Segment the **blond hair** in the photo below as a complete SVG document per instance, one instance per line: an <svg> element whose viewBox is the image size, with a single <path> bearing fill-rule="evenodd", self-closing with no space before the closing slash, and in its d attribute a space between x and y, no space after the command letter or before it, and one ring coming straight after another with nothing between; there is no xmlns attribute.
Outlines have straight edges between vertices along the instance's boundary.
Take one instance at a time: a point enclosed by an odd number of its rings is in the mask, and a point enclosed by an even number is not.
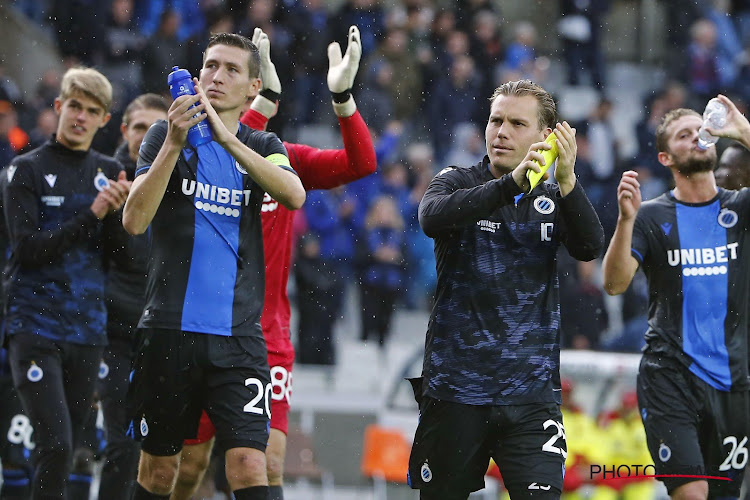
<svg viewBox="0 0 750 500"><path fill-rule="evenodd" d="M76 95L83 95L94 100L104 109L105 113L108 112L112 102L112 87L108 79L98 71L91 68L78 67L69 69L64 75L62 79L60 94L59 99L63 101Z"/></svg>
<svg viewBox="0 0 750 500"><path fill-rule="evenodd" d="M490 98L491 105L499 95L520 97L528 95L534 97L538 103L538 110L537 114L540 130L547 128L554 128L557 118L557 113L555 101L552 97L545 89L529 80L508 81L496 89Z"/></svg>

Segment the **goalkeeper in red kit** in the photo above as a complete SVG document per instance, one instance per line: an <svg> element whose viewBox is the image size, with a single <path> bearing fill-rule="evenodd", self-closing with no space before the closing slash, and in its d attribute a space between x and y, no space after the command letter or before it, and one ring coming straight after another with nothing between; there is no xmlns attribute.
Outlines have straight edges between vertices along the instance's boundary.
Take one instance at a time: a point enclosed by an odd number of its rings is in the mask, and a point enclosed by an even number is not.
<svg viewBox="0 0 750 500"><path fill-rule="evenodd" d="M262 219L265 259L266 284L261 324L267 346L272 385L271 410L271 429L266 453L270 500L283 500L283 471L292 385L292 373L294 351L290 338L290 305L286 290L291 259L293 212L282 206L266 194L263 202ZM343 56L339 44L334 42L328 46L329 67L327 81L342 134L344 149L323 150L301 144L283 143L289 154L291 166L298 174L306 190L329 189L357 180L374 172L376 168L376 157L370 133L354 102L351 92L361 56L360 33L355 25L349 29L347 50ZM209 463L214 433L213 426L204 411L196 439L186 440L176 486L171 499L189 499L197 488ZM262 89L240 121L252 128L263 130L271 117L276 113L281 86L274 64L270 61L270 45L267 35L256 27L253 40L260 50Z"/></svg>

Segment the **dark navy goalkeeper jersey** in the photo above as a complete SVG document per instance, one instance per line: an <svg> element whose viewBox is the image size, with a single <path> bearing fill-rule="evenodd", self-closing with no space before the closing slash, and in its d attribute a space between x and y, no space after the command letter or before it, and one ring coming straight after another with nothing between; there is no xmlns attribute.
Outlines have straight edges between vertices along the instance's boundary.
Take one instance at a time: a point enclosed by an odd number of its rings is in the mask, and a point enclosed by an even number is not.
<svg viewBox="0 0 750 500"><path fill-rule="evenodd" d="M181 152L161 203L150 226L151 240L146 304L139 326L172 329L217 335L262 336L260 322L264 293L264 256L260 213L264 192L233 157L215 141L196 148L187 147ZM276 165L293 172L282 142L272 133L256 131L241 124L237 136L247 146ZM146 172L156 157L166 137L167 123L159 120L148 130L140 149L136 177Z"/></svg>
<svg viewBox="0 0 750 500"><path fill-rule="evenodd" d="M55 340L88 345L106 345L105 273L103 263L105 254L117 256L116 249L121 247L120 212L110 214L100 222L89 208L100 190L107 188L109 179L115 180L122 168L116 160L92 150L72 151L53 139L39 148L16 158L5 171L7 183L4 187L3 202L11 249L6 278L7 306L6 328L8 334L33 333Z"/></svg>
<svg viewBox="0 0 750 500"><path fill-rule="evenodd" d="M698 204L681 203L670 192L643 204L638 213L633 231L632 252L649 280L649 327L646 334L648 349L674 356L688 366L690 371L715 388L721 390L746 390L750 385L748 379L748 303L750 297L750 189L732 191L719 188L717 196L709 202Z"/></svg>
<svg viewBox="0 0 750 500"><path fill-rule="evenodd" d="M597 216L579 184L563 199L556 185L542 184L519 199L520 190L509 174L495 180L488 167L490 161L486 158L471 168L446 168L432 180L420 205L419 218L424 232L434 240L438 279L436 300L429 322L423 371L423 393L433 398L474 405L513 405L540 402L561 402L559 369L560 313L556 257L558 246L563 242L572 256L580 260L590 260L600 255L603 245L603 231Z"/></svg>

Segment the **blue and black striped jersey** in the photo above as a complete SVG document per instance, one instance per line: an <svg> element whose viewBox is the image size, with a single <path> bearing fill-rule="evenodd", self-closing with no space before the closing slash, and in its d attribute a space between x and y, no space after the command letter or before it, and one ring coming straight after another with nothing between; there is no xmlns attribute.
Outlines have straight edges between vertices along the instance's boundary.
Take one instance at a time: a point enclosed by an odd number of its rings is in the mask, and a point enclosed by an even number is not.
<svg viewBox="0 0 750 500"><path fill-rule="evenodd" d="M264 295L264 257L260 214L264 191L234 158L215 141L196 148L186 147L181 152L160 205L150 226L151 239L146 304L139 326L171 329L218 335L262 336L260 321ZM237 136L244 144L273 163L292 172L285 147L275 134L253 130L241 124ZM140 149L136 177L147 172L157 155L166 137L167 123L159 120L148 130Z"/></svg>
<svg viewBox="0 0 750 500"><path fill-rule="evenodd" d="M103 263L105 253L117 258L117 248L122 248L120 211L99 221L90 208L99 191L108 187L109 179L116 180L122 167L116 160L92 150L74 152L53 140L38 148L14 159L6 171L7 183L4 188L3 202L11 249L6 278L7 305L6 328L8 334L35 333L51 339L86 345L106 345L105 273Z"/></svg>
<svg viewBox="0 0 750 500"><path fill-rule="evenodd" d="M556 266L557 248L562 242L578 260L591 260L599 255L603 246L603 231L597 216L579 184L567 196L561 197L557 185L542 184L524 196L510 175L495 179L489 169L489 159L483 161L470 168L446 168L432 180L420 205L419 218L424 232L434 239L438 278L436 300L428 326L423 373L423 393L433 398L474 405L513 405L540 402L561 402L559 367L560 321L559 290Z"/></svg>
<svg viewBox="0 0 750 500"><path fill-rule="evenodd" d="M718 195L708 202L697 204L684 203L676 200L671 191L643 204L638 213L633 231L632 252L647 277L649 285L649 325L646 335L647 349L675 356L697 376L718 390L746 390L750 385L748 378L748 306L750 295L750 189L735 191L719 188Z"/></svg>

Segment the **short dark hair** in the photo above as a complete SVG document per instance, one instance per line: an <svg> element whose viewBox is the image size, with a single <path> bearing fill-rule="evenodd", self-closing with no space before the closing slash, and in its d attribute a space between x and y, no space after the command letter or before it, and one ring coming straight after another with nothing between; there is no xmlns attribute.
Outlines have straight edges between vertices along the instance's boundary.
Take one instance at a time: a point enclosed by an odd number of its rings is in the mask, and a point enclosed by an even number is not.
<svg viewBox="0 0 750 500"><path fill-rule="evenodd" d="M204 52L203 59L205 64L207 50L215 45L224 45L239 48L249 52L248 64L249 74L250 78L258 78L260 75L260 56L258 48L252 41L243 35L232 33L216 33L211 36Z"/></svg>
<svg viewBox="0 0 750 500"><path fill-rule="evenodd" d="M529 80L519 80L515 81L510 81L503 84L495 90L490 98L491 105L499 95L511 96L524 96L529 95L535 98L538 103L538 118L540 129L549 128L554 128L557 120L557 113L555 101L547 91L537 84Z"/></svg>
<svg viewBox="0 0 750 500"><path fill-rule="evenodd" d="M684 116L696 116L701 118L700 114L694 110L686 108L678 108L670 111L664 116L660 124L657 128L655 134L655 144L657 152L669 152L668 143L669 136L668 138L667 128L675 121Z"/></svg>
<svg viewBox="0 0 750 500"><path fill-rule="evenodd" d="M123 113L122 123L127 126L130 120L130 115L135 111L143 109L152 109L160 111L168 112L169 108L169 105L167 101L163 96L153 93L147 93L139 96L129 103Z"/></svg>

